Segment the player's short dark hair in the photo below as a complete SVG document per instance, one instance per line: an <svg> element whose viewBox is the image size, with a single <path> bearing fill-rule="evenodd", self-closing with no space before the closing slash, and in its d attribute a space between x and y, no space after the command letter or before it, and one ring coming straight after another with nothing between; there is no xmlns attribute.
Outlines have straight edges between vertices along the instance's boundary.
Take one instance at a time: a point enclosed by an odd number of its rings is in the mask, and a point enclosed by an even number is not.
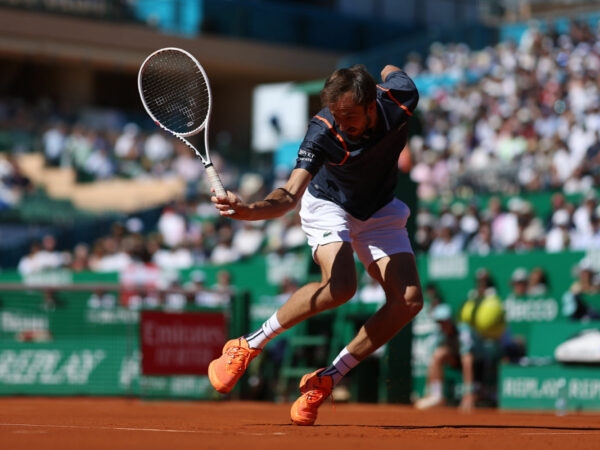
<svg viewBox="0 0 600 450"><path fill-rule="evenodd" d="M322 105L326 106L337 101L342 95L348 92L353 92L353 101L358 105L367 106L376 99L376 82L364 65L357 64L349 68L342 68L335 71L328 77L322 90L320 96Z"/></svg>

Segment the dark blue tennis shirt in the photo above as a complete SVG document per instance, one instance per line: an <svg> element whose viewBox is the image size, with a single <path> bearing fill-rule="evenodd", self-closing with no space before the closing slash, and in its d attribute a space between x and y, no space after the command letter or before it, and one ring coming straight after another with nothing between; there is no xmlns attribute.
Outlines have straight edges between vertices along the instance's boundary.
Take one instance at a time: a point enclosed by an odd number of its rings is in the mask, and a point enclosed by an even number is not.
<svg viewBox="0 0 600 450"><path fill-rule="evenodd" d="M295 168L302 168L314 175L308 188L313 196L336 203L353 216L361 220L366 220L393 199L398 175L398 158L407 141L408 136L407 123L418 103L419 95L414 83L403 70L388 74L385 83L377 86L377 96L378 124L377 129L357 142L352 141L340 131L328 108L323 109L310 120L307 132L299 150Z"/></svg>

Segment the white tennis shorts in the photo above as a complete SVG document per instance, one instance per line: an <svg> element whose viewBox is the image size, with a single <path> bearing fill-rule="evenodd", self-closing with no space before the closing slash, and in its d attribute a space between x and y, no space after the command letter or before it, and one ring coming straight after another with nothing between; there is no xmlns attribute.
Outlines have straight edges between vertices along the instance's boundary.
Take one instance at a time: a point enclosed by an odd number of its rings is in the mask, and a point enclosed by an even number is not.
<svg viewBox="0 0 600 450"><path fill-rule="evenodd" d="M318 246L334 242L350 242L357 256L364 266L368 267L373 262L387 256L398 253L413 253L406 226L410 211L409 207L400 200L395 198L366 221L362 221L354 217L332 202L315 198L306 190L301 201L300 215L302 226L312 250L313 257Z"/></svg>

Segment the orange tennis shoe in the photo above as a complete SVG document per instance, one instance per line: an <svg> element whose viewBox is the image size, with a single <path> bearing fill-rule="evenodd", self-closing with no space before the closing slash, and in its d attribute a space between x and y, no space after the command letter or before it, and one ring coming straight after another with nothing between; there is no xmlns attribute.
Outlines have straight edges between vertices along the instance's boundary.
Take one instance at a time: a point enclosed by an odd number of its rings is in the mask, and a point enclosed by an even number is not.
<svg viewBox="0 0 600 450"><path fill-rule="evenodd" d="M291 408L291 420L296 425L308 426L313 425L316 420L319 406L331 395L333 387L333 379L329 376L318 376L325 369L318 369L317 371L304 375L301 380L299 386L302 394L293 404Z"/></svg>
<svg viewBox="0 0 600 450"><path fill-rule="evenodd" d="M250 348L245 338L241 337L239 338L230 340L224 345L222 355L210 363L208 369L208 377L213 387L219 392L225 394L230 392L246 370L250 361L260 353L260 349Z"/></svg>

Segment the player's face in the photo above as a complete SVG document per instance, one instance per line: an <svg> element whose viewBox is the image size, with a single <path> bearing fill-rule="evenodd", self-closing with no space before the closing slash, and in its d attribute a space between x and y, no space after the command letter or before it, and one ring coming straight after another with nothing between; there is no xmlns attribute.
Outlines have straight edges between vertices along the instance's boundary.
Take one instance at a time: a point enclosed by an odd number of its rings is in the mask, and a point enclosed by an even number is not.
<svg viewBox="0 0 600 450"><path fill-rule="evenodd" d="M368 129L374 126L374 117L373 113L375 109L375 104L366 108L363 106L355 104L350 93L346 93L336 102L329 105L329 108L340 130L353 140L359 140Z"/></svg>

